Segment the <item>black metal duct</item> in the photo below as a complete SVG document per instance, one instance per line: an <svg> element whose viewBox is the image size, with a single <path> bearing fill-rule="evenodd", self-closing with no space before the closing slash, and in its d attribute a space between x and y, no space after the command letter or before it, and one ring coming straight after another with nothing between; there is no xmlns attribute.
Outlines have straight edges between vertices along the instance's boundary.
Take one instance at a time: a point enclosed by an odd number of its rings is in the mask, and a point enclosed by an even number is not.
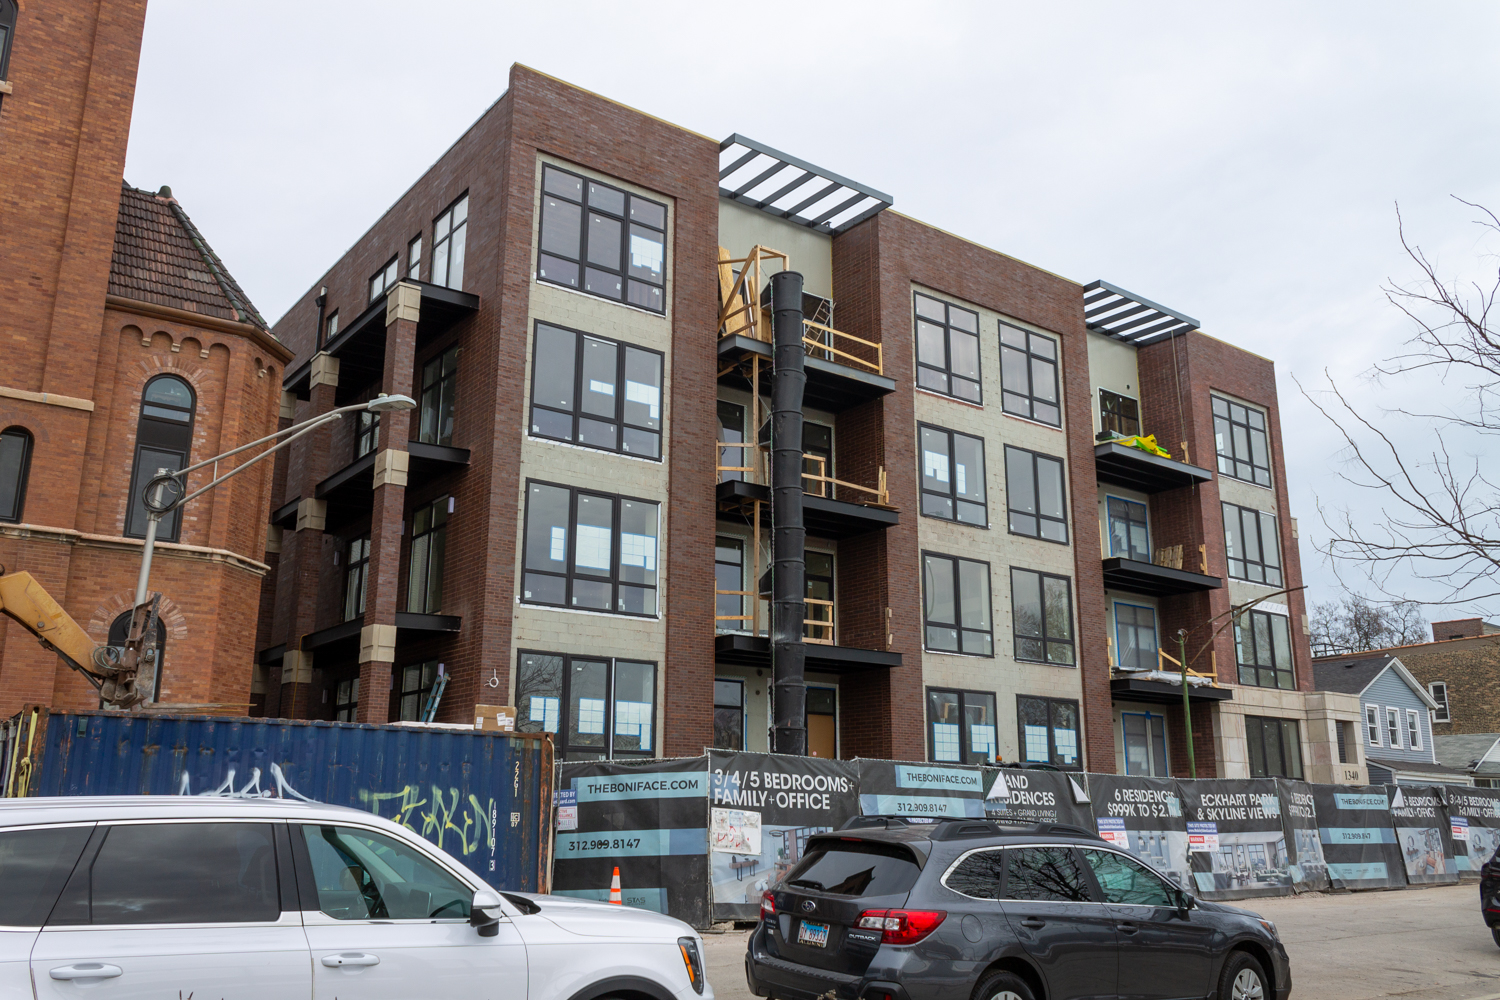
<svg viewBox="0 0 1500 1000"><path fill-rule="evenodd" d="M772 588L771 633L773 726L771 748L777 754L807 755L804 623L805 617L805 535L802 480L803 401L806 378L804 362L802 297L803 277L799 272L783 271L771 277L774 345L771 427Z"/></svg>

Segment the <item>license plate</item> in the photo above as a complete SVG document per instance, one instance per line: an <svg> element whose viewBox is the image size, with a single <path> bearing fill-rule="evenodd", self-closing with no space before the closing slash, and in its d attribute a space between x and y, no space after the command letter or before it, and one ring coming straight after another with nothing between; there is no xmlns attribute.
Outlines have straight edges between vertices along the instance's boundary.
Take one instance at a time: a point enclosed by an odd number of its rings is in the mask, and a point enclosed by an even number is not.
<svg viewBox="0 0 1500 1000"><path fill-rule="evenodd" d="M826 947L829 935L829 925L825 923L802 921L799 928L798 937L798 943L818 947Z"/></svg>

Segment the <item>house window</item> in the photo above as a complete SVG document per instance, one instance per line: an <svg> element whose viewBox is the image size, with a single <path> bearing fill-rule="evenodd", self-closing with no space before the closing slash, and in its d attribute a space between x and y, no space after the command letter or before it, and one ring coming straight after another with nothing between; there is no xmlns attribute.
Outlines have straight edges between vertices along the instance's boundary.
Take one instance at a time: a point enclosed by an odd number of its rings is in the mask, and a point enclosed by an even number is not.
<svg viewBox="0 0 1500 1000"><path fill-rule="evenodd" d="M420 267L422 255L422 236L420 233L409 242L407 250L407 267L406 272L407 278L413 281L420 281Z"/></svg>
<svg viewBox="0 0 1500 1000"><path fill-rule="evenodd" d="M1277 587L1282 586L1277 519L1274 514L1223 502L1222 509L1224 523L1229 577Z"/></svg>
<svg viewBox="0 0 1500 1000"><path fill-rule="evenodd" d="M460 348L456 344L423 365L418 440L423 443L451 446L455 411L457 364Z"/></svg>
<svg viewBox="0 0 1500 1000"><path fill-rule="evenodd" d="M917 383L920 387L968 401L982 404L978 313L919 293L915 293Z"/></svg>
<svg viewBox="0 0 1500 1000"><path fill-rule="evenodd" d="M527 603L637 615L657 614L658 503L594 493L546 483L528 482L522 599Z"/></svg>
<svg viewBox="0 0 1500 1000"><path fill-rule="evenodd" d="M1074 700L1018 695L1017 702L1021 757L1026 762L1049 763L1061 768L1074 769L1082 768L1079 753L1079 703Z"/></svg>
<svg viewBox="0 0 1500 1000"><path fill-rule="evenodd" d="M1237 654L1239 683L1244 685L1291 690L1295 688L1289 620L1286 616L1256 610L1252 610L1236 618L1234 629Z"/></svg>
<svg viewBox="0 0 1500 1000"><path fill-rule="evenodd" d="M1147 506L1143 503L1107 495L1106 500L1110 555L1148 563L1152 562L1149 542L1149 531Z"/></svg>
<svg viewBox="0 0 1500 1000"><path fill-rule="evenodd" d="M746 411L744 405L724 400L717 400L718 443L725 445L738 445L745 443L745 421ZM718 450L718 482L745 481L747 471L754 468L754 450L747 447L723 447Z"/></svg>
<svg viewBox="0 0 1500 1000"><path fill-rule="evenodd" d="M400 721L422 721L428 699L439 675L441 667L438 661L433 660L401 668L399 715Z"/></svg>
<svg viewBox="0 0 1500 1000"><path fill-rule="evenodd" d="M833 645L835 641L834 606L834 556L830 553L805 550L805 588L806 592L804 637L807 641Z"/></svg>
<svg viewBox="0 0 1500 1000"><path fill-rule="evenodd" d="M22 427L8 427L0 435L0 522L21 522L23 517L33 439L31 433Z"/></svg>
<svg viewBox="0 0 1500 1000"><path fill-rule="evenodd" d="M147 509L144 504L143 493L147 484L162 469L177 471L188 465L194 425L195 395L187 382L173 375L160 375L148 382L143 393L137 428L136 447L127 512L126 536L144 538L147 528ZM181 510L175 509L160 519L157 536L159 541L179 541ZM173 489L170 485L164 492L165 499L172 499ZM182 483L176 487L180 496Z"/></svg>
<svg viewBox="0 0 1500 1000"><path fill-rule="evenodd" d="M430 283L458 290L462 290L464 273L468 208L468 196L466 192L434 221L433 252L430 279Z"/></svg>
<svg viewBox="0 0 1500 1000"><path fill-rule="evenodd" d="M329 315L325 321L325 326L324 345L328 343L337 335L339 328L339 318L338 311L336 310Z"/></svg>
<svg viewBox="0 0 1500 1000"><path fill-rule="evenodd" d="M393 256L382 269L370 277L368 284L368 301L372 303L387 292L398 280L398 274L399 256Z"/></svg>
<svg viewBox="0 0 1500 1000"><path fill-rule="evenodd" d="M536 327L532 379L531 435L571 442L593 448L655 459L661 458L662 404L662 357L661 353L539 322Z"/></svg>
<svg viewBox="0 0 1500 1000"><path fill-rule="evenodd" d="M1382 745L1378 706L1365 706L1367 737L1369 745L1377 747Z"/></svg>
<svg viewBox="0 0 1500 1000"><path fill-rule="evenodd" d="M359 688L359 677L355 676L338 681L335 689L334 704L334 721L345 722L356 722Z"/></svg>
<svg viewBox="0 0 1500 1000"><path fill-rule="evenodd" d="M1212 403L1219 473L1267 487L1272 485L1265 414L1259 410L1213 396Z"/></svg>
<svg viewBox="0 0 1500 1000"><path fill-rule="evenodd" d="M1122 735L1125 753L1125 774L1169 777L1166 744L1164 716L1149 712L1121 712Z"/></svg>
<svg viewBox="0 0 1500 1000"><path fill-rule="evenodd" d="M1102 388L1098 390L1102 431L1120 437L1131 437L1140 434L1139 405L1136 399Z"/></svg>
<svg viewBox="0 0 1500 1000"><path fill-rule="evenodd" d="M737 679L716 679L714 686L714 749L739 751L744 749L745 711L744 681Z"/></svg>
<svg viewBox="0 0 1500 1000"><path fill-rule="evenodd" d="M754 617L745 612L747 601L751 596L747 591L744 578L744 561L745 540L732 536L717 536L715 550L715 579L716 597L715 624L717 629L732 631L749 631Z"/></svg>
<svg viewBox="0 0 1500 1000"><path fill-rule="evenodd" d="M8 80L8 62L17 14L17 5L11 0L0 0L0 81Z"/></svg>
<svg viewBox="0 0 1500 1000"><path fill-rule="evenodd" d="M655 663L617 659L522 651L519 655L517 686L518 731L554 733L561 759L647 758L654 755L656 684Z"/></svg>
<svg viewBox="0 0 1500 1000"><path fill-rule="evenodd" d="M1070 592L1070 581L1067 577L1014 568L1011 572L1013 627L1016 659L1070 666L1075 663Z"/></svg>
<svg viewBox="0 0 1500 1000"><path fill-rule="evenodd" d="M358 420L355 433L355 460L375 451L378 444L378 434L380 413L366 410L358 411Z"/></svg>
<svg viewBox="0 0 1500 1000"><path fill-rule="evenodd" d="M1447 686L1445 682L1433 682L1428 686L1429 694L1438 705L1433 711L1433 721L1439 723L1447 723L1451 721Z"/></svg>
<svg viewBox="0 0 1500 1000"><path fill-rule="evenodd" d="M348 542L345 553L346 559L343 620L348 621L361 617L365 612L369 558L370 560L370 536L366 535Z"/></svg>
<svg viewBox="0 0 1500 1000"><path fill-rule="evenodd" d="M408 578L407 611L415 613L438 614L442 605L447 523L452 509L452 497L444 496L417 509L413 516Z"/></svg>
<svg viewBox="0 0 1500 1000"><path fill-rule="evenodd" d="M1400 711L1397 707L1386 707L1386 730L1389 749L1402 749Z"/></svg>
<svg viewBox="0 0 1500 1000"><path fill-rule="evenodd" d="M1116 630L1117 662L1119 667L1141 670L1157 669L1159 665L1156 614L1154 608L1115 602L1114 607Z"/></svg>
<svg viewBox="0 0 1500 1000"><path fill-rule="evenodd" d="M1406 713L1407 725L1407 746L1413 750L1422 750L1422 740L1418 710L1408 709Z"/></svg>
<svg viewBox="0 0 1500 1000"><path fill-rule="evenodd" d="M1066 544L1068 540L1063 464L1060 459L1006 445L1007 500L1009 533Z"/></svg>
<svg viewBox="0 0 1500 1000"><path fill-rule="evenodd" d="M1002 406L1005 412L1054 426L1061 426L1060 397L1057 372L1057 341L1051 338L1002 323L1000 324L1002 392Z"/></svg>
<svg viewBox="0 0 1500 1000"><path fill-rule="evenodd" d="M1282 777L1299 780L1303 777L1298 726L1295 720L1250 716L1245 716L1246 734L1249 753L1251 777Z"/></svg>
<svg viewBox="0 0 1500 1000"><path fill-rule="evenodd" d="M666 205L548 165L544 166L538 263L538 279L661 313L665 311L664 299Z"/></svg>
<svg viewBox="0 0 1500 1000"><path fill-rule="evenodd" d="M932 426L919 425L922 457L922 515L988 527L985 486L984 443L982 439Z"/></svg>
<svg viewBox="0 0 1500 1000"><path fill-rule="evenodd" d="M923 552L925 648L933 651L983 656L993 656L991 614L989 563Z"/></svg>
<svg viewBox="0 0 1500 1000"><path fill-rule="evenodd" d="M929 760L970 764L993 763L997 758L996 698L994 693L929 688L927 693Z"/></svg>

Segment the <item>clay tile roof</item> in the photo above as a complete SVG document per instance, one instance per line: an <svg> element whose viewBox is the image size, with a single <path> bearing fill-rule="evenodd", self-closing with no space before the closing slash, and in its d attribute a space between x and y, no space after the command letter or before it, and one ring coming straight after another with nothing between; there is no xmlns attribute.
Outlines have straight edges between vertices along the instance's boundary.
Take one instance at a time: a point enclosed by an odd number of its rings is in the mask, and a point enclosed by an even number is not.
<svg viewBox="0 0 1500 1000"><path fill-rule="evenodd" d="M270 328L170 192L166 188L159 194L123 185L108 290L113 295L253 325L269 332Z"/></svg>

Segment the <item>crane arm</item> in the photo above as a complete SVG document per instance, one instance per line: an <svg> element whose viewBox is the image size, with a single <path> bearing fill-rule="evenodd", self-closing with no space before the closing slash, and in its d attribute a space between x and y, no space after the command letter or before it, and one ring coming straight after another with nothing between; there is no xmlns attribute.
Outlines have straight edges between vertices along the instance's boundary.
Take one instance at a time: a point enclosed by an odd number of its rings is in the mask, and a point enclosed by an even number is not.
<svg viewBox="0 0 1500 1000"><path fill-rule="evenodd" d="M37 638L43 646L57 652L67 665L81 674L98 690L107 707L129 709L144 699L135 692L135 656L121 656L121 651L114 647L98 645L29 572L19 571L0 576L0 610Z"/></svg>

